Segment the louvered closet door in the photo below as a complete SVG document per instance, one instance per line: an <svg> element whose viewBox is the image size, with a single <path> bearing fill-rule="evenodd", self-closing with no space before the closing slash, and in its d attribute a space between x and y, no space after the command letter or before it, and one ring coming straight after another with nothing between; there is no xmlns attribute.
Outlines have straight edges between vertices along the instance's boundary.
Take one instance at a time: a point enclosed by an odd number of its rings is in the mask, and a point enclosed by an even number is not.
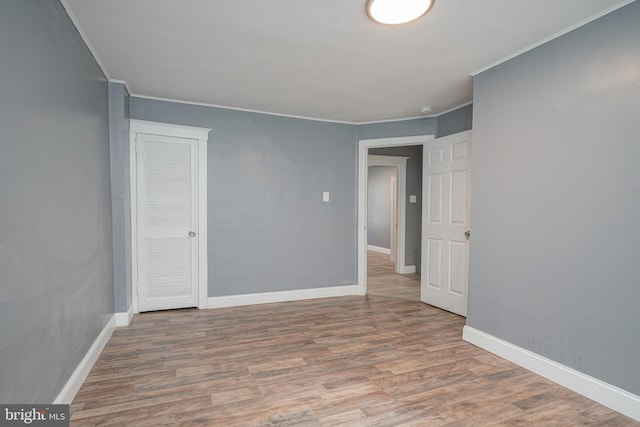
<svg viewBox="0 0 640 427"><path fill-rule="evenodd" d="M136 142L137 158L137 199L138 225L139 311L145 311L189 307L197 306L197 241L196 237L197 193L197 164L196 160L197 140L142 134L138 134Z"/></svg>

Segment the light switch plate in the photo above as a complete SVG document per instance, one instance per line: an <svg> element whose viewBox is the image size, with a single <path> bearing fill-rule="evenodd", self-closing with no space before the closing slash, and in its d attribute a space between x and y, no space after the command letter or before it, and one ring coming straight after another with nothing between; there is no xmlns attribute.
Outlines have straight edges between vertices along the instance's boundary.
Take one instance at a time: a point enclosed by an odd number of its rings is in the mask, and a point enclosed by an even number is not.
<svg viewBox="0 0 640 427"><path fill-rule="evenodd" d="M325 202L329 202L330 200L330 196L329 192L323 192L322 197L322 201Z"/></svg>
<svg viewBox="0 0 640 427"><path fill-rule="evenodd" d="M409 202L412 203L416 203L417 201L417 196L415 195L410 195L409 198Z"/></svg>

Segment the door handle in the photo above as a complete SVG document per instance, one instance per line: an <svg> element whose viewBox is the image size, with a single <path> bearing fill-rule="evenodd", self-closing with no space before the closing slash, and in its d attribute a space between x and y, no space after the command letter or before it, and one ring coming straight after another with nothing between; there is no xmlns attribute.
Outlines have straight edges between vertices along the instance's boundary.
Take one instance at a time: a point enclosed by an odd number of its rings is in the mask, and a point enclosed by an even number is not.
<svg viewBox="0 0 640 427"><path fill-rule="evenodd" d="M196 235L197 234L193 231L189 231L188 236L191 237L195 237Z"/></svg>
<svg viewBox="0 0 640 427"><path fill-rule="evenodd" d="M470 230L468 230L464 233L466 240L468 240L470 239Z"/></svg>

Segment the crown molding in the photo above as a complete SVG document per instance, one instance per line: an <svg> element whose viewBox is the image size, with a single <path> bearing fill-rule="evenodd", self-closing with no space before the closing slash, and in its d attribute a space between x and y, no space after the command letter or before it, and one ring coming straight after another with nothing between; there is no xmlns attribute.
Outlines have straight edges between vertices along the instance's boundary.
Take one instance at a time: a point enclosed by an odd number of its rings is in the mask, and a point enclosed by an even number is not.
<svg viewBox="0 0 640 427"><path fill-rule="evenodd" d="M124 85L127 90L129 94L129 96L132 96L132 92L133 93L127 81L123 80L113 79L108 79L109 83L114 83Z"/></svg>
<svg viewBox="0 0 640 427"><path fill-rule="evenodd" d="M472 103L472 101L459 105L437 114L423 115L381 120L365 121L348 121L289 114L271 112L260 110L243 108L217 104L189 101L178 99L151 96L139 94L134 92L126 80L112 79L109 74L106 67L96 51L72 10L67 0L59 0L85 44L91 53L102 72L109 82L121 84L125 86L131 97L192 105L210 107L252 113L262 114L281 117L315 121L358 126L359 125L396 122L411 120L430 118L436 118L447 113L463 107Z"/></svg>
<svg viewBox="0 0 640 427"><path fill-rule="evenodd" d="M435 116L435 117L439 117L443 115L451 112L456 110L473 104L473 101L468 101L468 102L458 105L447 110L441 112L436 115Z"/></svg>
<svg viewBox="0 0 640 427"><path fill-rule="evenodd" d="M359 124L356 122L344 121L320 118L298 115L294 115L281 113L277 113L260 110L251 109L215 104L182 100L178 99L143 95L130 92L130 95L137 98L184 104L209 107L230 110L252 113L262 114L287 118L291 118L315 121L335 123L342 124L355 125Z"/></svg>
<svg viewBox="0 0 640 427"><path fill-rule="evenodd" d="M436 118L440 116L464 107L473 104L473 101L466 102L436 114L416 116L383 120L361 122L345 121L312 117L306 116L277 113L267 111L228 106L224 105L189 101L171 98L159 97L138 94L131 91L125 81L117 80L111 80L109 81L125 84L129 90L130 96L138 98L191 105L208 107L252 113L269 115L274 116L307 120L343 124L359 126L360 125L395 122L428 118Z"/></svg>
<svg viewBox="0 0 640 427"><path fill-rule="evenodd" d="M479 74L525 53L564 35L602 17L636 1L637 0L625 0L592 16L581 21L533 44L504 57L481 68L471 73L471 76L474 77Z"/></svg>
<svg viewBox="0 0 640 427"><path fill-rule="evenodd" d="M96 50L93 46L90 41L80 24L79 21L73 12L67 0L59 0L76 29L99 67L107 80L111 80L109 74L104 64L98 54Z"/></svg>

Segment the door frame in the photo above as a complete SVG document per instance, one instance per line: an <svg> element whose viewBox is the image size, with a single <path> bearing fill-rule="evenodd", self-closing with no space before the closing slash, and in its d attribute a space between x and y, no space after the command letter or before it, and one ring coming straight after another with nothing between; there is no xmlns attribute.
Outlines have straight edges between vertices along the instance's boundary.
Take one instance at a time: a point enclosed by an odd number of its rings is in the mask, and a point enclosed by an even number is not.
<svg viewBox="0 0 640 427"><path fill-rule="evenodd" d="M395 147L400 146L422 145L434 139L436 135L429 135L368 139L363 139L358 141L358 208L357 231L358 240L357 249L358 266L357 277L358 286L362 286L361 294L366 295L367 289L367 197L368 171L368 152L369 148Z"/></svg>
<svg viewBox="0 0 640 427"><path fill-rule="evenodd" d="M397 189L395 202L397 207L397 219L398 225L396 247L396 255L395 259L396 265L396 273L403 274L411 273L416 271L405 266L405 249L406 215L406 164L408 157L381 155L367 155L367 192L368 190L368 166L386 166L396 168ZM393 240L393 232L389 237Z"/></svg>
<svg viewBox="0 0 640 427"><path fill-rule="evenodd" d="M397 274L399 272L398 253L398 246L400 225L399 222L401 218L398 213L398 177L399 173L396 169L396 174L390 178L390 259L394 261L396 267L395 269Z"/></svg>
<svg viewBox="0 0 640 427"><path fill-rule="evenodd" d="M198 308L203 309L208 308L208 279L207 244L208 235L207 230L207 149L208 135L211 129L140 120L130 118L129 139L130 154L129 159L130 184L131 236L131 257L132 275L131 300L134 313L139 313L138 235L137 210L138 199L137 184L137 134L146 134L175 137L196 140L196 168L196 190L197 198L196 202L197 244L197 272L196 276L198 283L196 287Z"/></svg>

